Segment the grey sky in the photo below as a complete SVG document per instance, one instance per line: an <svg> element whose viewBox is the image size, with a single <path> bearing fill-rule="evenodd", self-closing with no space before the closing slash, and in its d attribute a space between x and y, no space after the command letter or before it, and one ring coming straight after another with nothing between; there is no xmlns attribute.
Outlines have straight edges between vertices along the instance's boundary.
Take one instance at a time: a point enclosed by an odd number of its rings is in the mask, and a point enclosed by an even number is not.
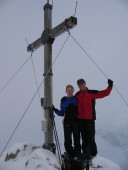
<svg viewBox="0 0 128 170"><path fill-rule="evenodd" d="M76 16L78 20L78 25L70 32L73 36L84 48L87 52L108 77L112 79L115 85L128 103L128 79L127 81L128 65L128 1L124 0L78 0ZM46 2L46 0L21 0L6 0L4 1L0 1L0 76L0 89L7 82L10 77L14 74L30 55L26 50L27 45L25 39L30 43L39 38L43 31L43 6ZM72 84L75 88L75 93L78 89L76 83L77 78L84 78L86 81L89 88L101 90L107 87L107 80L104 76L88 57L78 46L71 37L70 37L56 62L53 67L53 102L56 107L59 107L60 98L65 95L65 86L68 84ZM0 150L2 150L9 137L23 113L28 105L36 90L36 85L33 72L31 59L29 60L13 81L7 86L5 90L0 93L0 139ZM97 100L97 128L109 129L118 131L119 130L125 131L128 127L128 107L114 89L110 96L101 100ZM38 95L37 95L16 133L9 146L13 143L19 141L29 141L43 144L43 135L41 131L42 112ZM76 1L72 0L57 1L53 0L53 27L57 25L65 19L74 14ZM34 52L33 57L38 83L40 84L43 79L43 47ZM68 35L68 33L66 33L56 39L53 45L53 59L55 58L63 43ZM57 122L57 126L61 126L60 119L56 117ZM43 97L43 85L39 92Z"/></svg>

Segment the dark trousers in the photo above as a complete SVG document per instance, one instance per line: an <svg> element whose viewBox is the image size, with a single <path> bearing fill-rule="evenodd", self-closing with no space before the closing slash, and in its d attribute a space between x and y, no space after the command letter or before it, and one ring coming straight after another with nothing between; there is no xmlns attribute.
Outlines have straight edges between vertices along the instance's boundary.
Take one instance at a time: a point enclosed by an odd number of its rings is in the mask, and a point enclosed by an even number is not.
<svg viewBox="0 0 128 170"><path fill-rule="evenodd" d="M92 156L96 156L97 154L97 148L95 140L95 120L87 120L79 119L79 123L81 136L82 140L82 149L84 154L89 158Z"/></svg>
<svg viewBox="0 0 128 170"><path fill-rule="evenodd" d="M73 157L74 156L79 156L81 153L80 138L80 134L78 121L73 121L75 122L69 123L64 122L64 141L65 139L64 143L65 149L69 156Z"/></svg>

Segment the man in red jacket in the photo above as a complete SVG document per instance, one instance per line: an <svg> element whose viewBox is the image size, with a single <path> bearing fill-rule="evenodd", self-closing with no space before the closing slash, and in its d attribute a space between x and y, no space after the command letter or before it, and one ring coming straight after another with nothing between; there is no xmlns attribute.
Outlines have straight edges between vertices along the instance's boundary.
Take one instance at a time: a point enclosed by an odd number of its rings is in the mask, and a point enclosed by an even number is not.
<svg viewBox="0 0 128 170"><path fill-rule="evenodd" d="M86 88L86 83L84 79L79 79L77 82L78 88L79 86L80 91L77 92L76 95L78 102L78 113L77 117L79 121L81 137L82 137L82 146L83 154L85 154L86 159L91 159L91 156L96 156L91 154L92 148L92 142L94 138L95 133L94 126L94 120L93 109L92 104L95 99L98 99L103 98L109 95L112 89L113 85L113 81L109 79L108 80L108 86L105 90L99 91L96 92L98 93L90 93L87 87Z"/></svg>

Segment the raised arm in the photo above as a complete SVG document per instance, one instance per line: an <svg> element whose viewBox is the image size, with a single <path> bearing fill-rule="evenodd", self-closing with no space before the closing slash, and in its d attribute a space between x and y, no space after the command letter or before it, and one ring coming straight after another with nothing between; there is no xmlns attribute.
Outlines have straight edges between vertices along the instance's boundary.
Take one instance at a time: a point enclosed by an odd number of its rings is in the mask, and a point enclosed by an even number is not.
<svg viewBox="0 0 128 170"><path fill-rule="evenodd" d="M96 94L91 94L91 98L94 99L103 98L107 96L111 93L113 85L113 81L109 79L108 80L108 87L104 90L100 91Z"/></svg>

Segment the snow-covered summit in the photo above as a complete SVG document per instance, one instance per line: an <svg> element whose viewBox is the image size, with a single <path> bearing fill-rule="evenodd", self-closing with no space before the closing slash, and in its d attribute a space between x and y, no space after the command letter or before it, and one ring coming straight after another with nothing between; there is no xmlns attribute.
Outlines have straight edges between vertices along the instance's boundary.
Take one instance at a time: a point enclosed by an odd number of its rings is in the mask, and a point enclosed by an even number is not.
<svg viewBox="0 0 128 170"><path fill-rule="evenodd" d="M60 170L61 168L57 156L51 152L39 146L33 144L27 143L16 143L18 144L14 144L10 150L8 152L4 153L0 160L0 170ZM103 166L102 170L121 170L118 165L109 160L99 156L97 156L93 161L93 163L98 165L98 164Z"/></svg>
<svg viewBox="0 0 128 170"><path fill-rule="evenodd" d="M39 146L33 144L27 143L24 144L18 143L14 145L13 145L11 149L6 153L4 153L4 154L0 160L0 170L55 170L60 169L60 165L57 156L55 155L51 152L45 149L43 149Z"/></svg>

